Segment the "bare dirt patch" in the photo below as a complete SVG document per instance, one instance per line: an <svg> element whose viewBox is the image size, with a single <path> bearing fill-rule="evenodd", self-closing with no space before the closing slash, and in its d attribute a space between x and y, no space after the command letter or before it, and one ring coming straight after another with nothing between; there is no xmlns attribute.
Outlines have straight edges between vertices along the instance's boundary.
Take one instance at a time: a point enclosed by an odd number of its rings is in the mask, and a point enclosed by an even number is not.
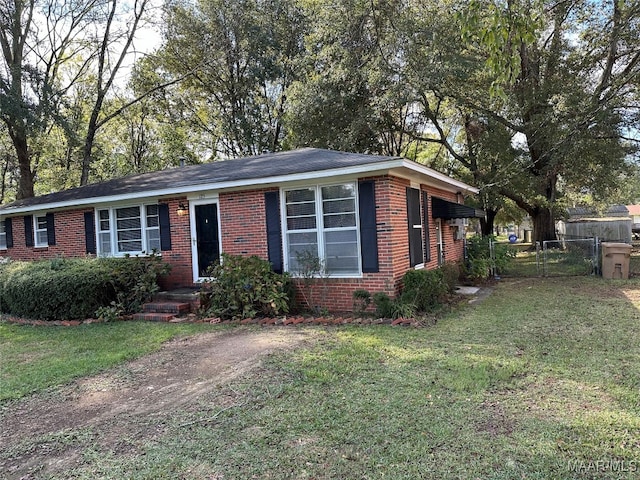
<svg viewBox="0 0 640 480"><path fill-rule="evenodd" d="M264 329L258 330L236 329L232 331L210 333L169 341L161 350L99 375L79 380L47 394L35 395L7 405L0 414L0 470L2 478L23 480L53 477L80 460L82 442L91 441L112 452L132 449L126 438L150 439L159 434L160 421L163 416L184 408L259 366L263 357L270 353L313 341L313 331L294 329Z"/></svg>

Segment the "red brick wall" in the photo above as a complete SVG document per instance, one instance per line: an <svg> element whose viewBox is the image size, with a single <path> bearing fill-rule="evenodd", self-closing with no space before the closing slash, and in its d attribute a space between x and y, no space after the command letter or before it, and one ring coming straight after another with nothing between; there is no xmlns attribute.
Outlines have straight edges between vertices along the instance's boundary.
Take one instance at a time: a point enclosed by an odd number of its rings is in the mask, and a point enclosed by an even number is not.
<svg viewBox="0 0 640 480"><path fill-rule="evenodd" d="M188 200L184 196L164 199L159 202L168 204L172 245L172 251L161 252L164 260L172 265L172 269L169 275L161 280L160 284L162 289L170 290L180 287L189 286L193 284L191 241L190 223L189 214L185 215L178 215L178 209L181 204L188 207Z"/></svg>
<svg viewBox="0 0 640 480"><path fill-rule="evenodd" d="M264 259L268 259L265 201L264 193L275 189L262 189L249 191L221 193L219 197L219 204L222 245L222 252L232 255L256 255Z"/></svg>
<svg viewBox="0 0 640 480"><path fill-rule="evenodd" d="M398 293L401 287L401 281L404 274L410 267L407 206L406 189L410 184L409 180L391 177L390 182L390 216L389 221L392 228L392 243L389 252L393 259L394 264L392 273L393 277L394 294Z"/></svg>
<svg viewBox="0 0 640 480"><path fill-rule="evenodd" d="M18 260L37 260L61 257L82 257L86 255L84 212L94 211L90 207L78 210L59 211L54 213L54 223L56 235L56 245L39 248L25 246L25 239L24 216L18 216L12 217L12 226L14 247L6 250L0 250L0 256L8 257ZM171 227L172 251L162 252L163 259L172 265L171 275L161 281L161 287L166 288L173 288L192 284L191 255L191 239L188 215L184 216L178 216L177 211L180 203L187 204L186 197L178 197L160 201L169 205Z"/></svg>
<svg viewBox="0 0 640 480"><path fill-rule="evenodd" d="M84 213L93 209L83 209L70 211L54 212L54 222L56 237L56 245L38 248L25 246L25 229L23 216L12 217L13 243L15 247L5 250L0 250L0 256L21 260L36 260L60 257L71 257L86 256L84 221Z"/></svg>

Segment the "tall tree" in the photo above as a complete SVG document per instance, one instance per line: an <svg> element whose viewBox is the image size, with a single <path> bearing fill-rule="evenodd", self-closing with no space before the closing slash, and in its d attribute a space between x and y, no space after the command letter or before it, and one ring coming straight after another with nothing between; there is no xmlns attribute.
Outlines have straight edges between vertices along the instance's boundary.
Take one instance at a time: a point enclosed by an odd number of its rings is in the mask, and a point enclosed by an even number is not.
<svg viewBox="0 0 640 480"><path fill-rule="evenodd" d="M392 155L402 155L411 139L404 131L412 128L412 109L406 89L399 80L396 61L399 57L393 21L402 10L402 2L383 0L343 0L329 5L323 2L306 2L307 15L310 20L310 32L305 38L306 49L299 80L293 85L290 94L290 107L286 115L289 134L288 142L293 146L309 146Z"/></svg>
<svg viewBox="0 0 640 480"><path fill-rule="evenodd" d="M493 193L508 197L530 215L534 224L534 240L541 241L555 238L555 218L564 186L587 188L596 193L605 193L626 168L625 159L632 141L624 142L624 130L630 127L631 112L637 112L637 77L639 73L640 41L638 34L640 3L615 0L606 2L526 0L503 0L462 2L441 0L430 4L414 4L403 24L407 48L405 78L421 96L420 113L430 126L424 130L436 134L437 140L447 147L452 155L475 173L483 171L473 160L472 144L463 152L437 125L439 118L432 102L446 99L467 110L486 125L500 125L508 136L514 151L497 162L495 154L484 158L493 162L493 178L481 183Z"/></svg>
<svg viewBox="0 0 640 480"><path fill-rule="evenodd" d="M301 50L301 41L305 26L305 18L295 2L288 0L203 0L195 1L173 0L168 2L166 35L162 61L157 69L173 77L182 75L187 77L176 90L192 108L194 124L199 122L214 140L214 156L231 157L261 153L266 150L279 150L284 133L282 126L282 115L285 108L288 88L296 77L295 61Z"/></svg>
<svg viewBox="0 0 640 480"><path fill-rule="evenodd" d="M37 147L48 143L45 137L41 143L37 138L45 136L56 126L65 130L70 144L81 141L84 145L82 157L80 185L87 183L92 159L91 155L96 133L100 127L120 113L122 109L107 113L103 112L106 97L111 94L117 77L131 52L132 43L150 0L8 0L0 4L0 46L2 50L0 69L0 117L6 126L15 151L19 170L18 199L33 196L38 159L45 157L48 152L38 151ZM86 124L80 126L77 116L68 120L64 115L76 112L74 98L84 88L84 104L89 110ZM86 90L87 82L92 82L92 89Z"/></svg>
<svg viewBox="0 0 640 480"><path fill-rule="evenodd" d="M5 125L16 155L19 172L17 198L26 198L34 195L34 172L32 168L30 141L45 130L56 117L60 101L67 86L58 75L60 69L74 52L73 46L82 30L91 20L89 13L99 0L90 1L70 0L63 1L17 0L8 0L0 4L0 46L2 50L0 69L0 117Z"/></svg>
<svg viewBox="0 0 640 480"><path fill-rule="evenodd" d="M130 105L137 103L137 99L132 100L115 111L104 113L104 106L106 97L112 90L125 61L130 54L130 50L146 13L150 0L134 0L130 2L124 2L120 0L110 0L101 6L100 12L104 19L93 34L96 43L95 60L95 83L92 91L93 101L84 139L80 185L88 184L92 159L92 152L96 134L101 127L114 118Z"/></svg>
<svg viewBox="0 0 640 480"><path fill-rule="evenodd" d="M14 188L18 176L17 167L15 160L15 150L10 143L8 135L0 135L0 181L2 182L0 185L0 204L1 204L8 200L13 200L10 192ZM4 126L0 126L0 130L3 129Z"/></svg>

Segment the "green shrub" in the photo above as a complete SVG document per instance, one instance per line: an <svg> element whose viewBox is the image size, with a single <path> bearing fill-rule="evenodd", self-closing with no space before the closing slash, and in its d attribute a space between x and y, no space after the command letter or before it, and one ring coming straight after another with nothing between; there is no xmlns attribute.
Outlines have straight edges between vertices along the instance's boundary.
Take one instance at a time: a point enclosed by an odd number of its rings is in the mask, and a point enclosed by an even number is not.
<svg viewBox="0 0 640 480"><path fill-rule="evenodd" d="M473 280L483 280L489 278L491 275L492 261L488 258L475 258L473 259L469 259L467 268L466 273L469 278Z"/></svg>
<svg viewBox="0 0 640 480"><path fill-rule="evenodd" d="M6 313L9 312L8 306L4 298L4 280L7 276L13 263L9 258L0 259L0 312Z"/></svg>
<svg viewBox="0 0 640 480"><path fill-rule="evenodd" d="M167 275L172 266L162 261L162 256L152 254L144 257L111 258L99 259L97 261L106 265L110 270L110 281L116 293L116 300L109 303L109 308L113 307L121 313L126 314L140 311L142 304L150 300L159 289L158 281L159 277Z"/></svg>
<svg viewBox="0 0 640 480"><path fill-rule="evenodd" d="M443 276L443 280L446 286L448 293L453 293L455 289L461 275L461 267L460 263L456 262L445 262L440 268L442 272Z"/></svg>
<svg viewBox="0 0 640 480"><path fill-rule="evenodd" d="M393 300L386 293L382 292L377 292L373 294L373 300L375 307L376 311L376 315L381 318L391 318L393 314Z"/></svg>
<svg viewBox="0 0 640 480"><path fill-rule="evenodd" d="M390 317L394 319L401 318L411 318L415 316L417 312L417 310L414 304L404 301L400 298L393 301L391 307L391 313Z"/></svg>
<svg viewBox="0 0 640 480"><path fill-rule="evenodd" d="M376 308L376 315L380 318L409 318L415 316L417 310L414 304L411 303L402 298L391 299L385 292L376 292L373 296L373 301Z"/></svg>
<svg viewBox="0 0 640 480"><path fill-rule="evenodd" d="M8 313L22 317L48 320L79 319L92 317L97 308L115 299L116 292L109 282L109 270L91 260L81 261L57 261L19 262L12 262L5 270L2 280L2 303Z"/></svg>
<svg viewBox="0 0 640 480"><path fill-rule="evenodd" d="M122 312L138 311L142 302L146 301L157 288L157 276L167 272L169 267L160 261L159 257L148 258L107 259L66 259L60 258L34 262L12 262L2 265L0 272L0 305L4 312L21 317L48 320L81 319L93 317L100 308L118 304Z"/></svg>
<svg viewBox="0 0 640 480"><path fill-rule="evenodd" d="M441 268L433 270L408 270L403 277L403 286L400 297L392 300L385 292L378 292L373 295L373 300L376 310L376 315L383 318L414 317L416 313L430 311L442 303L449 289L453 290L458 277L459 269L453 264L445 268ZM450 287L445 280L445 271L447 280L452 283Z"/></svg>
<svg viewBox="0 0 640 480"><path fill-rule="evenodd" d="M222 254L222 261L211 269L209 274L213 280L206 282L201 293L206 315L213 315L225 319L253 318L259 315L271 316L283 314L289 312L289 303L290 281L288 275L281 275L273 272L270 263L256 256L245 257Z"/></svg>
<svg viewBox="0 0 640 480"><path fill-rule="evenodd" d="M358 289L353 291L352 295L353 297L353 311L357 313L364 313L370 305L372 299L370 292L364 289Z"/></svg>
<svg viewBox="0 0 640 480"><path fill-rule="evenodd" d="M407 303L413 305L417 311L429 311L441 303L448 290L448 288L444 280L443 269L427 270L424 269L420 270L408 270L403 277L403 287L401 296L403 303Z"/></svg>

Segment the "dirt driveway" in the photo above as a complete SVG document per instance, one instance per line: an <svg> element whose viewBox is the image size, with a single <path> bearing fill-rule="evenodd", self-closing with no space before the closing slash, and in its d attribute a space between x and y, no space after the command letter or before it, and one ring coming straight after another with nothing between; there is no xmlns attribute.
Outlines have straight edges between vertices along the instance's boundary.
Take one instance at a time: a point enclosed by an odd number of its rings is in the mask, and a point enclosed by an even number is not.
<svg viewBox="0 0 640 480"><path fill-rule="evenodd" d="M140 439L150 439L159 434L157 421L149 421L185 407L260 365L262 357L277 350L288 349L313 340L313 333L307 329L273 329L254 330L237 329L229 332L208 333L169 342L159 351L100 375L79 380L48 394L30 397L11 404L0 415L0 478L28 480L42 478L64 478L64 471L78 464L81 454L81 441L71 441L62 449L60 438L88 427L100 437L91 439L110 451L117 452L122 439L133 434Z"/></svg>

